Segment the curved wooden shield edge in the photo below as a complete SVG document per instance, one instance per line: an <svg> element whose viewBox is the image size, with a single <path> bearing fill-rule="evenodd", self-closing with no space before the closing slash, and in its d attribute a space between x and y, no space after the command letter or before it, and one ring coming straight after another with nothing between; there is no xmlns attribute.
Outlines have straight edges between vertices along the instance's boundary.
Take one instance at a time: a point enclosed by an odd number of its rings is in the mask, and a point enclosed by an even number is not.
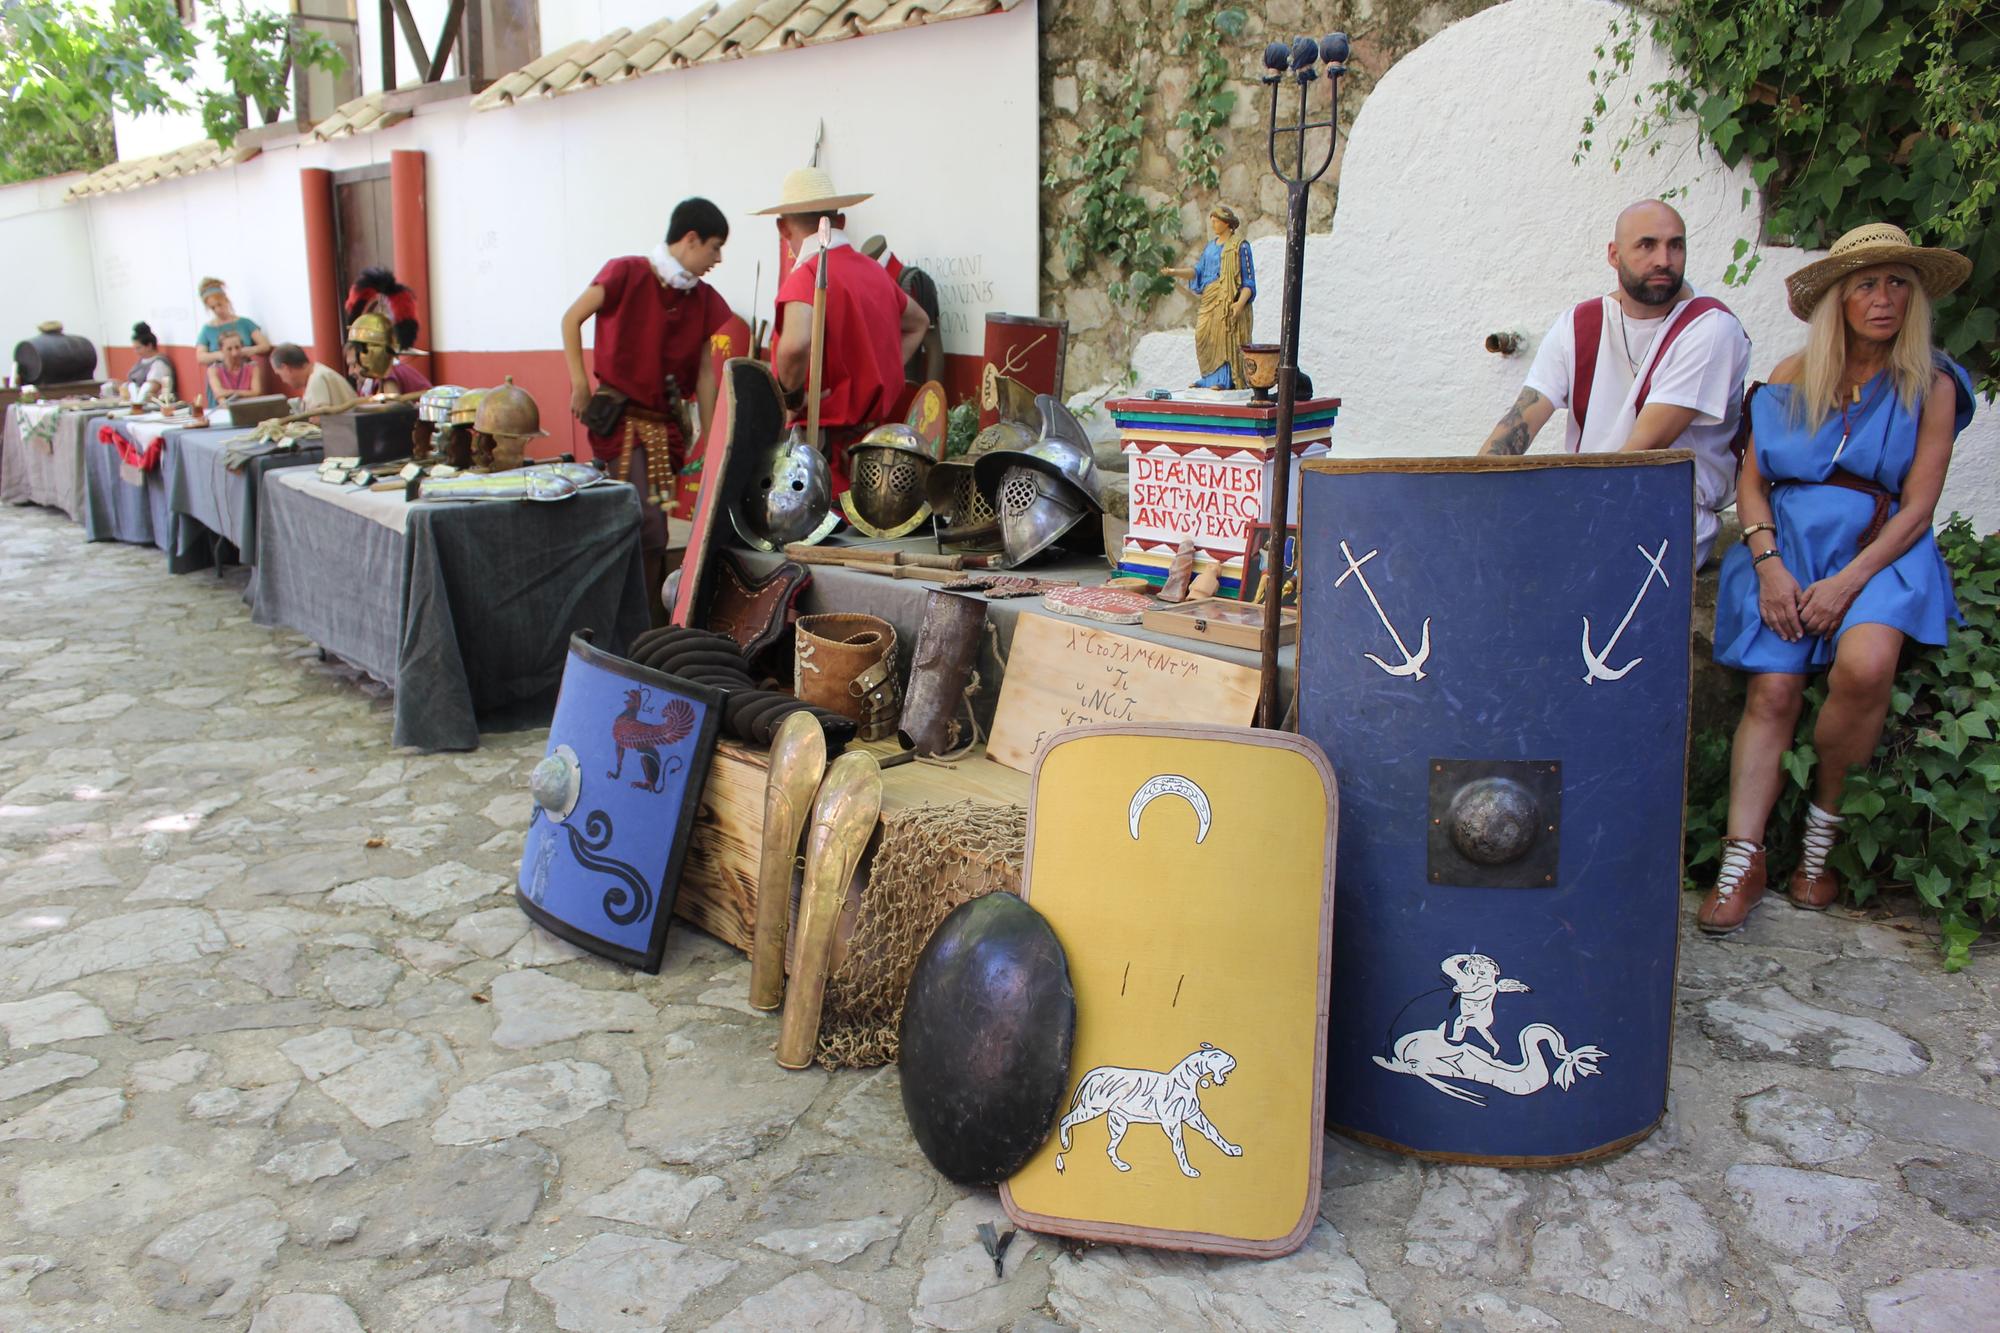
<svg viewBox="0 0 2000 1333"><path fill-rule="evenodd" d="M535 925L589 953L657 976L662 966L667 928L671 924L681 878L720 728L723 691L649 668L596 647L587 629L571 635L570 653L601 669L696 700L705 706L691 755L700 762L699 774L691 770L668 861L662 872L652 934L644 954L615 945L575 927L537 906L516 886L512 897Z"/></svg>
<svg viewBox="0 0 2000 1333"><path fill-rule="evenodd" d="M1138 1227L1120 1223L1082 1221L1030 1211L1016 1204L1009 1181L998 1189L1004 1211L1014 1225L1045 1234L1071 1236L1092 1241L1249 1258L1279 1258L1301 1248L1319 1218L1324 1148L1326 1033L1329 1011L1335 871L1339 818L1338 783L1330 762L1319 744L1294 733L1220 724L1167 723L1077 726L1063 729L1048 738L1033 756L1020 898L1031 902L1031 877L1037 833L1037 796L1043 763L1058 746L1080 739L1119 736L1229 741L1289 751L1306 759L1320 775L1327 801L1318 968L1315 1002L1317 1036L1314 1057L1310 1174L1301 1216L1290 1233L1270 1241L1251 1241L1211 1233Z"/></svg>
<svg viewBox="0 0 2000 1333"><path fill-rule="evenodd" d="M704 438L700 445L702 477L695 504L690 539L683 558L683 574L674 605L668 609L668 624L686 626L700 603L697 596L708 575L709 547L720 516L716 507L720 478L726 466L731 396L725 371L727 361L751 354L749 325L734 313L711 338L707 354L716 379L716 421L702 423Z"/></svg>

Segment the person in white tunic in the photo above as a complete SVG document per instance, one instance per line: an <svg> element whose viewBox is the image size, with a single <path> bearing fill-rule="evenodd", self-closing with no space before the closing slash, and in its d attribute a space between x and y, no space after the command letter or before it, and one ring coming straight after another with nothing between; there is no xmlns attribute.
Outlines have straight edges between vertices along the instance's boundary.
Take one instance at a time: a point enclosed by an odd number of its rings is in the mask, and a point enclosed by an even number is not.
<svg viewBox="0 0 2000 1333"><path fill-rule="evenodd" d="M1678 212L1659 200L1646 200L1626 208L1618 217L1606 259L1619 278L1614 290L1565 312L1543 338L1520 394L1483 443L1482 455L1522 454L1558 408L1569 411L1564 448L1571 453L1593 453L1674 448L1691 449L1696 460L1696 568L1708 561L1719 526L1717 512L1733 501L1737 462L1731 446L1737 431L1751 344L1738 320L1721 301L1701 294L1685 281L1686 227Z"/></svg>

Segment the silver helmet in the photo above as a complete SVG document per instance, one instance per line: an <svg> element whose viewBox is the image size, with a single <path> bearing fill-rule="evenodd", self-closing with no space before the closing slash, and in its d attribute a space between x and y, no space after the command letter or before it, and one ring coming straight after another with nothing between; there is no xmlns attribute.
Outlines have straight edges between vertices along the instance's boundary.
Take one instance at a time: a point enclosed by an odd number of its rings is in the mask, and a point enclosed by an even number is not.
<svg viewBox="0 0 2000 1333"><path fill-rule="evenodd" d="M793 542L817 543L830 533L836 522L832 515L832 485L826 457L798 433L775 446L765 460L748 475L742 491L729 506L730 519L742 540L759 550L772 553Z"/></svg>
<svg viewBox="0 0 2000 1333"><path fill-rule="evenodd" d="M1075 484L1018 461L1004 464L998 474L995 494L1005 558L1009 566L1022 566L1093 515Z"/></svg>
<svg viewBox="0 0 2000 1333"><path fill-rule="evenodd" d="M1023 447L999 447L982 456L974 465L975 477L981 488L992 495L1006 469L1023 464L1074 487L1081 499L1093 512L1103 512L1101 479L1096 466L1094 453L1080 424L1059 401L1047 394L1034 399L1040 413L1039 437Z"/></svg>
<svg viewBox="0 0 2000 1333"><path fill-rule="evenodd" d="M843 514L859 531L877 539L893 539L907 534L931 514L925 486L934 461L921 436L909 425L894 422L872 430L849 449L850 489L839 498Z"/></svg>

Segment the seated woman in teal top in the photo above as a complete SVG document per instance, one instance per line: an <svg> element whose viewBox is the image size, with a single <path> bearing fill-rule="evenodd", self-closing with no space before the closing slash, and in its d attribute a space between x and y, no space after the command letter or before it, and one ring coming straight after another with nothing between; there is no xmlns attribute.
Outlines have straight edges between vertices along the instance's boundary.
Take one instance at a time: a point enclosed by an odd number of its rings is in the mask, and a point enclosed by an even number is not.
<svg viewBox="0 0 2000 1333"><path fill-rule="evenodd" d="M1932 348L1930 303L1963 283L1972 265L1954 252L1916 247L1898 227L1872 223L1840 237L1828 256L1791 276L1790 309L1810 324L1805 350L1782 361L1748 405L1751 441L1743 459L1737 504L1745 538L1722 562L1714 640L1716 661L1751 674L1733 752L1728 819L1718 880L1697 914L1701 929L1719 935L1737 929L1763 897L1766 880L1762 839L1782 782L1781 757L1792 744L1808 675L1828 670L1828 694L1812 736L1818 760L1800 860L1787 889L1793 906L1822 911L1838 897L1841 885L1826 863L1842 822L1838 811L1847 771L1870 760L1880 736L1904 641L1940 646L1960 617L1932 527L1955 438L1971 420L1974 396L1967 372Z"/></svg>
<svg viewBox="0 0 2000 1333"><path fill-rule="evenodd" d="M196 360L203 368L223 362L220 339L224 333L234 331L243 337L245 351L253 357L268 355L272 347L270 340L254 320L238 316L221 280L212 276L201 279L198 290L201 301L211 313L211 320L197 331ZM208 400L210 407L217 404L211 391Z"/></svg>

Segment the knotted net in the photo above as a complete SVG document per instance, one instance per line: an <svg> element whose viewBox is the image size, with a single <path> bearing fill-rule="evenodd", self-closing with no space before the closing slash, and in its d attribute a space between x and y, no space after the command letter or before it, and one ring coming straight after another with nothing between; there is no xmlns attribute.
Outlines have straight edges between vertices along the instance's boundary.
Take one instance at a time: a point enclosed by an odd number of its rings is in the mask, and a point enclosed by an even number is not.
<svg viewBox="0 0 2000 1333"><path fill-rule="evenodd" d="M968 802L922 806L887 815L844 958L828 977L817 1055L824 1068L871 1067L897 1061L903 1005L916 959L938 925L956 906L993 891L1019 892L1027 823L1025 807Z"/></svg>

